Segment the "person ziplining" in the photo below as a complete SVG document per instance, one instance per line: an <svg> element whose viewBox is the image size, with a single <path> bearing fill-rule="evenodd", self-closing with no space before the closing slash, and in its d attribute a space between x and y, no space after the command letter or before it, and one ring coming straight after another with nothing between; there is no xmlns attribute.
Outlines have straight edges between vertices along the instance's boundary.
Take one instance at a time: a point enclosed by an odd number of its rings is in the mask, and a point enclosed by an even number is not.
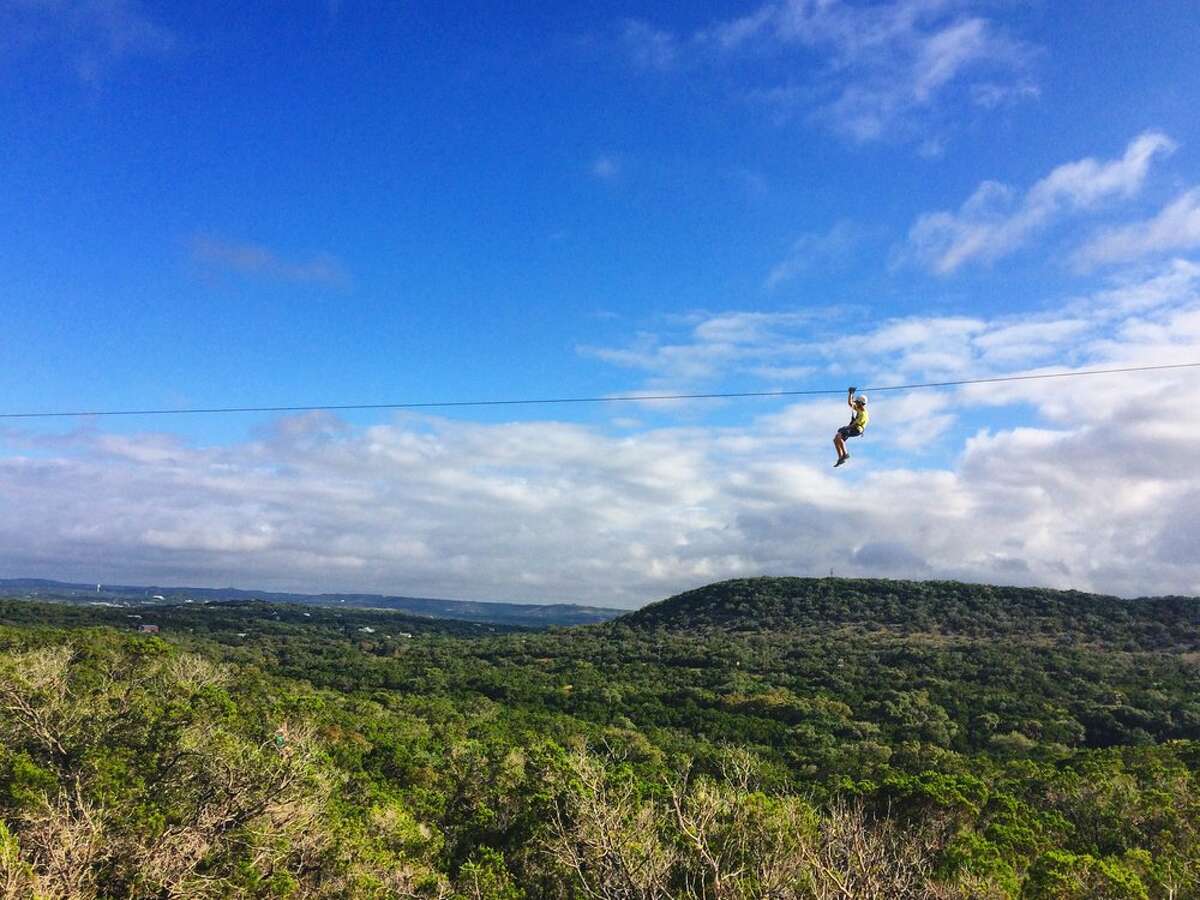
<svg viewBox="0 0 1200 900"><path fill-rule="evenodd" d="M851 386L848 390L847 402L852 411L852 417L848 425L839 428L833 439L834 445L838 453L838 458L833 467L842 466L851 456L844 445L846 439L863 435L869 421L869 415L867 411L867 397L861 394L855 399L856 387Z"/></svg>
<svg viewBox="0 0 1200 900"><path fill-rule="evenodd" d="M257 406L229 406L198 408L149 408L29 411L21 412L0 410L0 420L78 417L146 416L251 413L292 413L318 411L408 410L414 409L584 404L633 403L670 400L772 398L827 395L840 393L840 389L808 389L697 393L648 394L644 393L581 397L553 397L498 399L471 399L377 403L354 403ZM1200 361L1061 372L1044 372L948 381L877 386L870 389L876 391L907 391L999 383L1200 368ZM866 396L860 396L864 417L858 432L845 436L857 436L866 425ZM844 446L839 446L839 459L843 459ZM849 391L851 399L857 389L852 387ZM857 410L851 425L859 418Z"/></svg>
<svg viewBox="0 0 1200 900"><path fill-rule="evenodd" d="M558 397L392 402L388 403L320 404L260 406L232 406L197 408L148 408L32 411L20 412L0 410L0 420L78 417L150 416L248 413L293 413L319 411L408 410L416 409L580 404L639 403L661 400L742 399L749 398L810 397L840 393L838 389L815 388L809 389L698 393L639 394L580 397ZM1038 380L1155 372L1169 370L1200 369L1200 361L1059 372L1040 372L934 382L872 386L871 391L907 391ZM852 417L848 425L839 428L833 440L838 456L834 466L841 467L850 457L844 441L863 434L869 421L866 395L855 397L857 387L849 387L847 401L852 410Z"/></svg>

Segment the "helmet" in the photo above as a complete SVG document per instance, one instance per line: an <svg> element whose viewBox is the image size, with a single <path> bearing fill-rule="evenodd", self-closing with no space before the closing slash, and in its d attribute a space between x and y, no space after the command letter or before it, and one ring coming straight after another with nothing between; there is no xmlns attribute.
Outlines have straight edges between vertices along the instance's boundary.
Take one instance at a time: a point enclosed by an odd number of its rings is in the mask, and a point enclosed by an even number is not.
<svg viewBox="0 0 1200 900"><path fill-rule="evenodd" d="M868 401L866 395L857 395L855 399L855 403L858 404L866 405Z"/></svg>

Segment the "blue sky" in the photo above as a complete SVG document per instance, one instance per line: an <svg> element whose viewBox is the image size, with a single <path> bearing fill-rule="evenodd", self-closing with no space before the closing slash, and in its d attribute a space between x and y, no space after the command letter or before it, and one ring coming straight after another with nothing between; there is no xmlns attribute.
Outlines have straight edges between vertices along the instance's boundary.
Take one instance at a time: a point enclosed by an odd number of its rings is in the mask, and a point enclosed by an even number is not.
<svg viewBox="0 0 1200 900"><path fill-rule="evenodd" d="M1200 120L1199 15L1194 4L797 0L769 3L484 5L462 10L424 3L154 4L122 0L0 0L0 395L4 411L381 402L734 390L807 389L1200 360ZM873 429L835 479L829 437L848 412L829 399L298 416L12 420L0 431L0 507L9 523L0 566L7 574L637 604L725 575L842 573L1043 583L1128 593L1200 592L1195 542L1172 543L1200 491L1190 474L1200 423L1175 400L1196 383L1187 371L1151 377L1036 383L1022 388L875 396Z"/></svg>

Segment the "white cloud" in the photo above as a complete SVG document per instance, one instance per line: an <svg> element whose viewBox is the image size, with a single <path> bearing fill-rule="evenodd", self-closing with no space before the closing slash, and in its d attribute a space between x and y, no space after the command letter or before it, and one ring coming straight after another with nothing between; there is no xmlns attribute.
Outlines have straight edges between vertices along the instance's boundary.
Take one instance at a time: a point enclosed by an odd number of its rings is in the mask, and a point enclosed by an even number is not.
<svg viewBox="0 0 1200 900"><path fill-rule="evenodd" d="M1041 96L1040 87L1028 81L1020 81L1012 84L1001 84L985 82L972 85L971 90L971 98L976 105L986 109L993 109L1006 106L1010 106L1022 101L1036 99Z"/></svg>
<svg viewBox="0 0 1200 900"><path fill-rule="evenodd" d="M824 387L839 383L884 384L949 381L1042 371L1052 366L1131 365L1189 361L1198 357L1188 310L1200 308L1200 263L1176 259L1136 278L1124 273L1093 294L1053 303L1047 310L988 319L976 316L914 316L874 320L861 312L757 312L733 311L689 317L661 333L642 332L632 344L622 347L580 347L582 354L647 374L655 393L694 391L735 383L748 391ZM1164 329L1169 318L1175 332Z"/></svg>
<svg viewBox="0 0 1200 900"><path fill-rule="evenodd" d="M1086 209L1112 197L1131 197L1140 191L1151 161L1157 154L1171 154L1176 148L1175 142L1161 132L1149 131L1140 135L1130 143L1121 159L1103 162L1089 158L1057 167L1051 174L1034 185L1027 194L1027 204L1034 209L1047 209L1051 211L1061 207Z"/></svg>
<svg viewBox="0 0 1200 900"><path fill-rule="evenodd" d="M941 391L881 392L872 397L872 425L847 468L833 471L832 433L849 415L842 395L751 407L721 424L655 427L622 417L613 429L546 420L485 424L408 414L374 427L356 428L326 413L289 417L256 440L207 448L167 435L87 431L65 436L0 433L0 571L84 580L244 586L300 590L361 590L457 597L637 605L718 578L765 573L957 578L1130 593L1200 593L1200 561L1188 536L1200 533L1199 406L1179 401L1195 392L1197 369L1136 375L999 383ZM764 359L818 366L817 384L827 386L852 369L855 377L925 376L950 369L972 378L1014 371L994 367L1019 361L1031 372L1195 360L1200 341L1200 266L1177 261L1137 283L1131 280L1039 313L995 319L945 316L885 320L843 337L834 323L802 315L735 312L692 318L674 348L682 359L724 346L715 372L743 371ZM649 339L640 361L656 372L676 364Z"/></svg>
<svg viewBox="0 0 1200 900"><path fill-rule="evenodd" d="M302 440L291 434L261 445L183 449L170 459L99 456L87 441L51 460L4 458L0 491L10 514L0 526L0 563L6 571L89 579L258 586L310 590L370 590L448 596L636 605L709 580L760 572L932 576L1027 582L1131 593L1200 590L1200 565L1192 554L1165 554L1155 536L1200 528L1200 508L1181 501L1200 489L1200 479L1190 463L1200 427L1196 412L1174 410L1158 385L1140 419L1129 421L1127 407L1099 413L1087 405L1058 429L1017 429L974 437L956 471L919 471L873 465L870 444L856 454L855 467L835 475L828 440L841 415L798 408L749 429L658 429L620 438L554 421L478 426L428 418ZM938 442L944 400L914 395L877 405L907 421L904 441ZM1175 435L1144 431L1145 425L1172 415L1179 419Z"/></svg>
<svg viewBox="0 0 1200 900"><path fill-rule="evenodd" d="M637 20L626 20L623 24L621 38L626 50L637 65L648 69L667 70L674 66L678 60L679 54L678 39L671 33L654 27L645 22Z"/></svg>
<svg viewBox="0 0 1200 900"><path fill-rule="evenodd" d="M231 272L248 276L298 283L308 283L342 287L348 284L349 278L340 261L331 255L322 253L303 261L286 259L271 249L255 243L230 241L208 235L194 235L189 243L192 260L212 271Z"/></svg>
<svg viewBox="0 0 1200 900"><path fill-rule="evenodd" d="M969 317L914 317L906 319L887 320L864 334L857 334L840 339L846 350L857 348L862 352L877 354L903 350L908 354L933 352L946 356L967 356L971 338L986 330L987 325L983 320Z"/></svg>
<svg viewBox="0 0 1200 900"><path fill-rule="evenodd" d="M688 318L686 334L665 339L656 333L641 332L630 346L613 348L584 345L577 348L582 355L625 368L643 371L653 376L657 387L701 384L724 373L760 370L784 359L793 360L796 356L796 340L816 318L813 314L798 312L768 313L734 311ZM797 369L794 363L785 368Z"/></svg>
<svg viewBox="0 0 1200 900"><path fill-rule="evenodd" d="M992 328L974 340L974 346L982 352L981 362L995 366L1002 367L1026 366L1054 356L1062 356L1071 343L1092 329L1093 325L1086 320L1077 318L1047 318L1043 320L1026 322Z"/></svg>
<svg viewBox="0 0 1200 900"><path fill-rule="evenodd" d="M765 281L766 288L772 289L807 274L824 270L842 268L849 264L850 256L863 237L860 229L847 220L840 220L825 233L811 233L802 235L795 240L786 257L771 268Z"/></svg>
<svg viewBox="0 0 1200 900"><path fill-rule="evenodd" d="M1177 259L1172 261L1159 272L1146 276L1129 277L1118 273L1115 286L1099 292L1091 297L1079 298L1066 305L1071 314L1109 319L1137 312L1150 313L1168 305L1196 302L1200 296L1200 263Z"/></svg>
<svg viewBox="0 0 1200 900"><path fill-rule="evenodd" d="M1084 244L1074 255L1074 261L1078 267L1086 269L1099 265L1131 261L1144 257L1200 247L1200 186L1182 194L1151 219L1103 231Z"/></svg>
<svg viewBox="0 0 1200 900"><path fill-rule="evenodd" d="M729 312L701 318L695 323L694 332L697 338L707 342L724 342L742 344L769 342L779 328L803 327L814 319L810 314L796 313Z"/></svg>
<svg viewBox="0 0 1200 900"><path fill-rule="evenodd" d="M758 73L745 74L744 93L788 114L797 110L825 123L839 133L858 142L900 137L929 141L921 122L939 105L959 98L983 110L1037 96L1037 88L1027 73L1036 50L1016 40L989 19L964 12L969 4L927 0L904 0L860 5L840 0L785 0L767 3L739 18L717 21L685 38L642 22L625 22L622 34L628 52L641 67L668 71L685 61L718 65L755 60Z"/></svg>
<svg viewBox="0 0 1200 900"><path fill-rule="evenodd" d="M1139 193L1153 158L1173 152L1176 144L1162 132L1145 132L1132 141L1121 158L1103 162L1088 158L1059 166L1019 198L1013 188L991 181L984 181L956 212L942 211L921 215L908 233L908 254L939 274L949 274L971 261L990 262L1016 251L1038 232L1069 213L1093 209L1108 200L1129 198Z"/></svg>

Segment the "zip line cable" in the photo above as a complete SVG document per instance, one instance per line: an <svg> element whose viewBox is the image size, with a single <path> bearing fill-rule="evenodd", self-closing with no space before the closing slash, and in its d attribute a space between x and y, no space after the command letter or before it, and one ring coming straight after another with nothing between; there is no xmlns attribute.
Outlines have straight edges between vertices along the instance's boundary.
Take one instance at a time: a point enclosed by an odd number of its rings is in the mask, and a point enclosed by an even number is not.
<svg viewBox="0 0 1200 900"><path fill-rule="evenodd" d="M63 411L0 413L0 419L60 418L71 417L256 413L282 413L316 411L385 410L529 405L584 404L678 400L729 399L831 395L841 395L843 389L813 389L741 392L528 399L516 399L350 404L121 410ZM1023 375L862 388L860 393L911 390L1045 379L1133 373L1200 367L1200 362Z"/></svg>

